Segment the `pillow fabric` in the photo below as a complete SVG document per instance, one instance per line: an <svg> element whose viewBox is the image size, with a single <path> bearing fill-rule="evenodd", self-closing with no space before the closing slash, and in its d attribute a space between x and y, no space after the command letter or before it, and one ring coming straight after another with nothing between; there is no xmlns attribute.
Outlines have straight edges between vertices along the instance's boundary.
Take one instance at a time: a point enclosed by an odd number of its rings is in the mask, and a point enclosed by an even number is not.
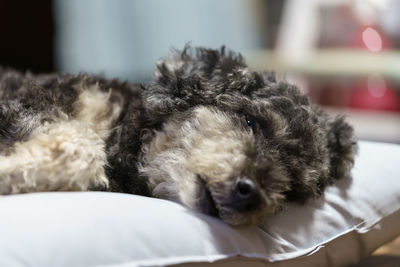
<svg viewBox="0 0 400 267"><path fill-rule="evenodd" d="M376 248L400 234L400 146L380 143L360 142L360 148L352 174L353 178L340 180L334 185L329 187L323 196L302 206L291 204L260 227L230 227L220 220L193 211L169 201L124 194L100 192L54 192L4 196L0 197L0 266L87 266L127 267L142 266L161 266L177 264L183 266L203 265L207 262L212 266L319 266L339 266L356 263Z"/></svg>

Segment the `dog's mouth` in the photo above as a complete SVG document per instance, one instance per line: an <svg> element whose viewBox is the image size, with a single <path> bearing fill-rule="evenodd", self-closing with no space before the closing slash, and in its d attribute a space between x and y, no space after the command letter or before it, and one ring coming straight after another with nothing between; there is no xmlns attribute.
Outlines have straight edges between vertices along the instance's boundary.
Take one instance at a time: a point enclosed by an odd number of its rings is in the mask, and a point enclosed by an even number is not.
<svg viewBox="0 0 400 267"><path fill-rule="evenodd" d="M199 207L200 205L200 210L204 213L215 217L219 217L219 211L216 205L216 203L212 195L210 190L207 186L205 181L201 177L199 174L198 177L201 185L200 200Z"/></svg>

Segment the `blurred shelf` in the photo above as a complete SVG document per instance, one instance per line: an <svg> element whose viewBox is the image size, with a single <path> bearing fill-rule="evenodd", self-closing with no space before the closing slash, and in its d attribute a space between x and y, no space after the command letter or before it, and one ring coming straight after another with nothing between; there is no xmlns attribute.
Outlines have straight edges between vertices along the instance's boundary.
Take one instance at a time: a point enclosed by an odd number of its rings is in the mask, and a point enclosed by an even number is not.
<svg viewBox="0 0 400 267"><path fill-rule="evenodd" d="M363 140L379 141L383 142L398 143L400 144L400 113L390 112L373 111L367 110L345 109L341 109L329 107L323 107L326 112L333 116L340 115L345 115L348 122L354 127L357 138Z"/></svg>
<svg viewBox="0 0 400 267"><path fill-rule="evenodd" d="M276 51L268 50L250 51L244 54L248 64L253 70L272 70L276 72L280 75L304 74L316 78L328 78L366 76L375 73L380 73L393 82L400 84L400 50L376 52L370 52L365 50L349 49L321 49L316 51L305 60L300 63L285 62ZM323 107L327 112L334 116L339 115L345 115L350 124L354 125L355 133L358 139L376 141L395 143L400 144L400 113L392 112L355 109L343 109L328 107Z"/></svg>
<svg viewBox="0 0 400 267"><path fill-rule="evenodd" d="M313 52L306 59L299 63L285 62L280 56L278 52L271 50L261 50L249 51L245 56L250 67L256 70L274 70L279 73L299 73L308 75L325 76L363 76L375 73L379 73L396 82L400 82L400 50L389 50L378 52L371 52L366 50L356 49L318 49Z"/></svg>

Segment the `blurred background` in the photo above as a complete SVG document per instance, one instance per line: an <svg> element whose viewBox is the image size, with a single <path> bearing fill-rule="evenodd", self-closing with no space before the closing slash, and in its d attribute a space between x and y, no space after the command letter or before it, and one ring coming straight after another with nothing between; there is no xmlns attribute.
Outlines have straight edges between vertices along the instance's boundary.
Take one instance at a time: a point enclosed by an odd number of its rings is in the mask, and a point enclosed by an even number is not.
<svg viewBox="0 0 400 267"><path fill-rule="evenodd" d="M400 1L392 0L217 0L57 0L25 1L22 7L19 1L1 0L0 5L0 64L13 67L23 71L42 72L58 71L74 73L83 72L105 75L110 78L116 77L133 82L149 82L156 61L174 48L182 49L188 41L194 46L217 48L225 44L231 49L242 52L251 68L255 70L275 70L279 77L295 83L331 114L345 114L355 127L359 139L400 143Z"/></svg>

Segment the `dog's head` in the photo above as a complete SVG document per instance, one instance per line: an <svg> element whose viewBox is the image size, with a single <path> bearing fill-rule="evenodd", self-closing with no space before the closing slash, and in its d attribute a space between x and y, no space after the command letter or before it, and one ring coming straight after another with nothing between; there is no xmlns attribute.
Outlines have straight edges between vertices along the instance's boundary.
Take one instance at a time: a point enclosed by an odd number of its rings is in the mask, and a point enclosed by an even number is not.
<svg viewBox="0 0 400 267"><path fill-rule="evenodd" d="M287 192L291 191L291 169L302 168L300 161L289 155L301 153L301 149L308 150L306 142L313 142L317 134L321 135L319 128L309 126L310 111L308 99L295 87L286 83L277 82L273 74L253 72L248 69L241 55L228 52L224 49L214 50L200 48L195 50L188 48L181 52L176 52L169 57L159 61L155 73L155 82L149 85L144 92L144 102L149 124L154 125L153 130L144 134L148 139L143 147L139 172L148 179L150 187L154 196L178 201L194 209L217 216L232 225L257 224L281 207ZM310 181L315 178L310 173ZM299 139L299 135L307 137Z"/></svg>

